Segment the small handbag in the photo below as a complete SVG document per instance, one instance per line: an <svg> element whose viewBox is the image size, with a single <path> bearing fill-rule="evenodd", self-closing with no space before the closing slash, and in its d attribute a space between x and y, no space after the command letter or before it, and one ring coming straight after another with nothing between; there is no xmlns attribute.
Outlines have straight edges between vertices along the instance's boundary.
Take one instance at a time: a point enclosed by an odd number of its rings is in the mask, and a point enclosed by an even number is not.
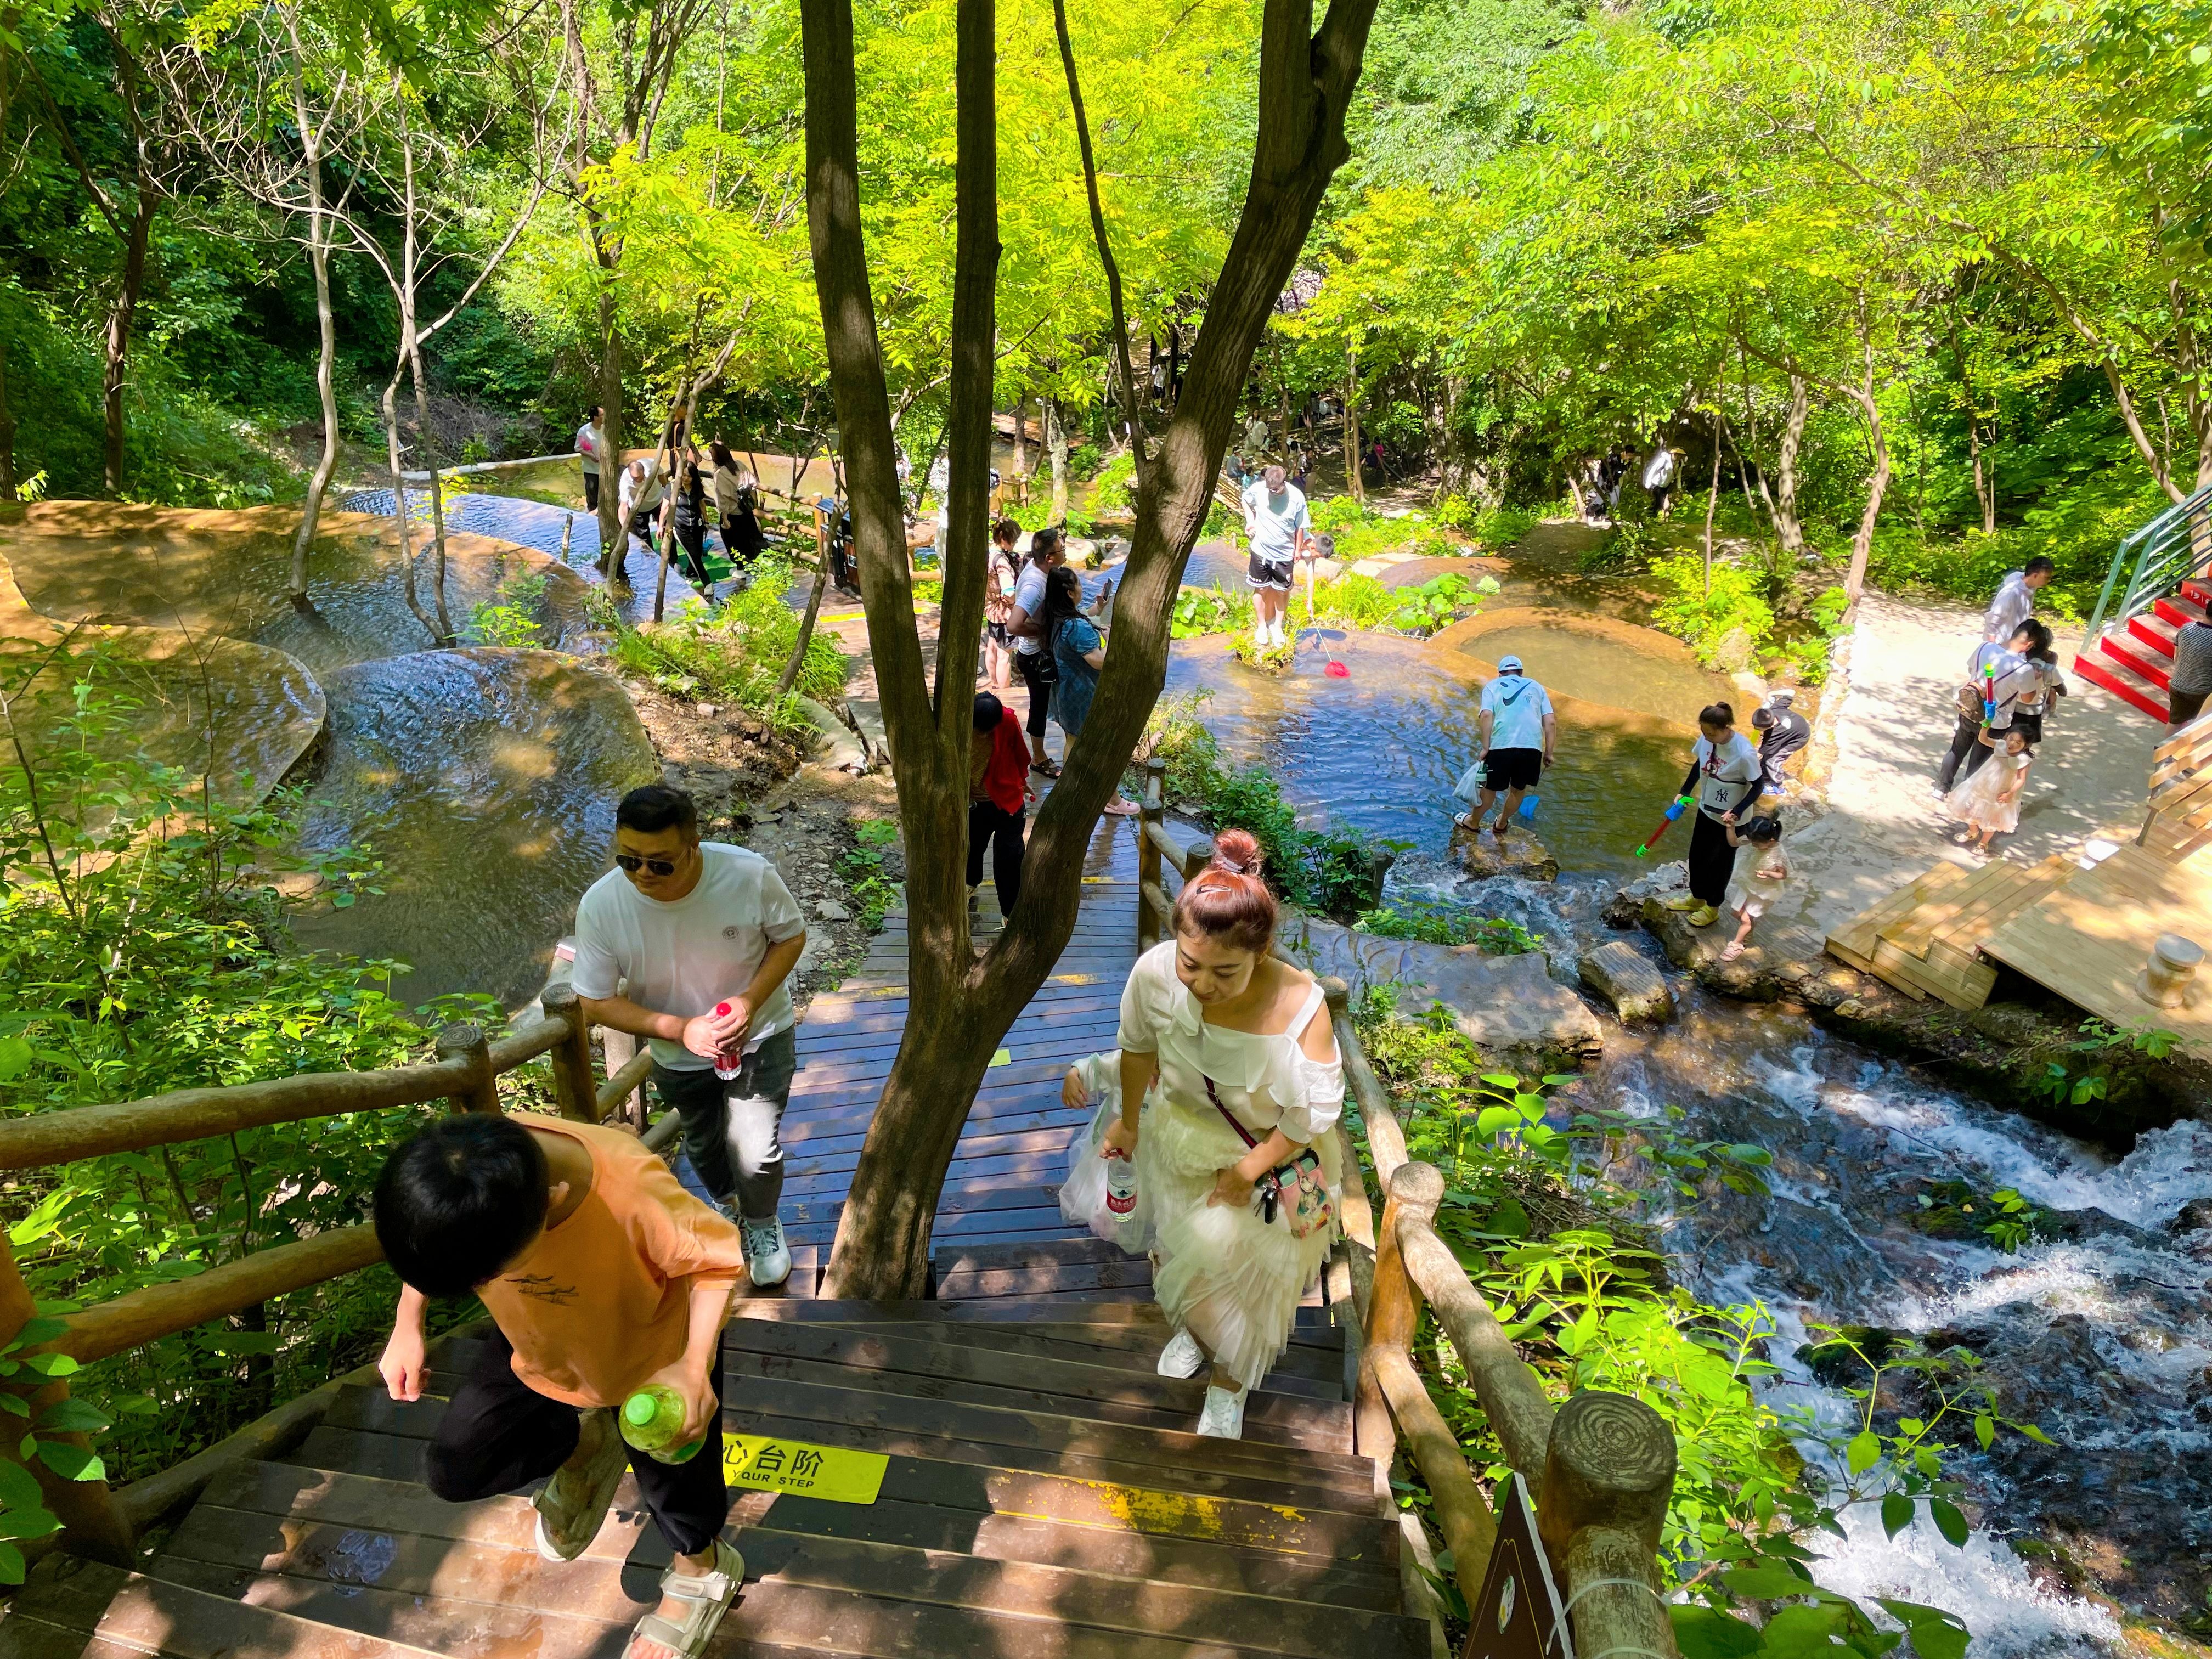
<svg viewBox="0 0 2212 1659"><path fill-rule="evenodd" d="M1325 1184L1317 1153L1310 1146L1288 1163L1264 1175L1255 1182L1255 1206L1264 1224L1273 1224L1281 1206L1291 1237L1301 1240L1335 1221L1334 1201ZM1204 1079L1209 1100L1249 1148L1260 1144L1222 1102L1212 1078Z"/></svg>

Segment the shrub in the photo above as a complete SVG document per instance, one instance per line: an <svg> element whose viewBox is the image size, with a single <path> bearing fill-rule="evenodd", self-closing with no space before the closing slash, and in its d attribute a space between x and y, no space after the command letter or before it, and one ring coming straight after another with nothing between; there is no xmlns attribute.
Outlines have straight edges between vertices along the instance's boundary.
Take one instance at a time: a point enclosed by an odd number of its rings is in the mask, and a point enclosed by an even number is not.
<svg viewBox="0 0 2212 1659"><path fill-rule="evenodd" d="M618 665L673 696L735 703L773 726L790 730L805 723L788 697L778 697L775 688L797 638L801 619L784 600L793 576L787 562L765 555L753 564L751 582L713 611L693 599L664 623L617 626L610 652ZM793 693L817 698L835 696L844 684L846 664L834 636L817 629L811 636Z"/></svg>
<svg viewBox="0 0 2212 1659"><path fill-rule="evenodd" d="M1696 555L1680 555L1656 560L1650 567L1666 596L1654 610L1654 625L1689 642L1701 661L1711 667L1719 659L1725 641L1740 631L1748 641L1748 653L1754 658L1767 647L1774 630L1774 612L1759 592L1755 574L1733 563L1716 559L1711 567L1709 590L1703 560Z"/></svg>
<svg viewBox="0 0 2212 1659"><path fill-rule="evenodd" d="M540 572L526 571L500 583L495 599L476 605L463 635L471 644L532 648L542 644L543 629L542 620L549 579Z"/></svg>
<svg viewBox="0 0 2212 1659"><path fill-rule="evenodd" d="M1359 912L1352 923L1358 930L1376 936L1452 946L1474 945L1494 955L1531 953L1543 950L1542 942L1520 923L1504 918L1489 918L1418 903L1402 908L1385 907Z"/></svg>
<svg viewBox="0 0 2212 1659"><path fill-rule="evenodd" d="M1132 509L1134 467L1133 455L1126 450L1104 465L1097 473L1088 497L1088 507L1092 517L1127 512Z"/></svg>

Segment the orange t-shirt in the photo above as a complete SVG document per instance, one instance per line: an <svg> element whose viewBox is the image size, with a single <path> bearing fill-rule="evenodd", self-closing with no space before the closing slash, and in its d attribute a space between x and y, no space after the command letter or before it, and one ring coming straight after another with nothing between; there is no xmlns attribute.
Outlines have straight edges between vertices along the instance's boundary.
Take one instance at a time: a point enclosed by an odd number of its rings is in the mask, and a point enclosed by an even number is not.
<svg viewBox="0 0 2212 1659"><path fill-rule="evenodd" d="M734 1286L744 1267L743 1250L738 1228L687 1193L661 1159L626 1131L531 1115L523 1121L532 1130L571 1136L591 1154L592 1188L575 1211L541 1236L509 1271L479 1288L480 1299L514 1348L514 1371L536 1392L573 1405L617 1407L650 1376L681 1358L688 1341L690 1283Z"/></svg>

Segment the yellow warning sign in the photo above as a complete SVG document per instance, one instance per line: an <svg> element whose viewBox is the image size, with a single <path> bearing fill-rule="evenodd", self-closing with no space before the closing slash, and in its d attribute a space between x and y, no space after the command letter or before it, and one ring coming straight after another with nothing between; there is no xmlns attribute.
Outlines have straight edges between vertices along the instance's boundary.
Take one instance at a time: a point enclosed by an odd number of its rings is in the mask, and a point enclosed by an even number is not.
<svg viewBox="0 0 2212 1659"><path fill-rule="evenodd" d="M724 1475L730 1485L851 1504L871 1504L877 1500L888 1464L887 1455L744 1435L725 1434L723 1458Z"/></svg>
<svg viewBox="0 0 2212 1659"><path fill-rule="evenodd" d="M995 1050L987 1066L987 1070L1012 1063L1012 1058L1010 1049L1003 1047Z"/></svg>

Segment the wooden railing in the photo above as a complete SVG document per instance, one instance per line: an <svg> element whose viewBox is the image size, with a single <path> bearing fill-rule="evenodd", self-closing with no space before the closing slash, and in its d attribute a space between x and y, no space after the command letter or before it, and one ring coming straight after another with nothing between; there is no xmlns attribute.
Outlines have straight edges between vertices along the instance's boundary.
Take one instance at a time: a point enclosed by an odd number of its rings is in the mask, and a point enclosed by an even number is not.
<svg viewBox="0 0 2212 1659"><path fill-rule="evenodd" d="M1200 834L1185 837L1168 827L1164 815L1164 762L1154 758L1143 763L1144 791L1140 806L1138 848L1139 899L1137 908L1137 943L1140 952L1162 940L1172 929L1173 902L1162 881L1164 867L1172 867L1181 879L1188 880L1210 864L1215 852L1212 840Z"/></svg>
<svg viewBox="0 0 2212 1659"><path fill-rule="evenodd" d="M1360 1350L1355 1408L1355 1439L1362 1453L1387 1459L1395 1437L1430 1487L1436 1519L1454 1556L1454 1576L1471 1609L1478 1605L1497 1526L1456 1438L1431 1400L1411 1354L1424 1304L1458 1357L1510 1463L1534 1496L1538 1534L1571 1614L1576 1652L1590 1659L1639 1655L1669 1659L1676 1651L1655 1559L1677 1464L1674 1433L1656 1411L1630 1395L1583 1389L1555 1408L1432 1224L1445 1188L1435 1167L1409 1160L1401 1127L1360 1046L1341 980L1323 980L1351 1096L1364 1124L1370 1158L1386 1198L1378 1224L1353 1150L1344 1143L1345 1224Z"/></svg>
<svg viewBox="0 0 2212 1659"><path fill-rule="evenodd" d="M603 1083L593 1072L589 1028L573 987L556 981L540 996L542 1013L493 1042L468 1023L442 1028L431 1061L374 1072L312 1073L228 1087L181 1091L143 1100L23 1115L0 1123L0 1171L41 1168L88 1158L197 1140L250 1128L446 1099L454 1111L499 1112L498 1075L550 1054L556 1101L562 1117L596 1123L634 1095L651 1068L651 1052L643 1049ZM137 1289L64 1317L64 1331L40 1347L88 1364L373 1266L383 1257L372 1227L362 1224L258 1252L192 1277ZM36 1468L49 1508L65 1526L60 1541L78 1553L127 1564L137 1532L193 1497L228 1461L265 1453L285 1437L303 1435L327 1408L342 1379L283 1407L195 1457L116 1492L102 1481L70 1481ZM0 1231L0 1346L12 1340L32 1316L33 1302ZM665 1144L678 1126L672 1111L646 1133L649 1144ZM66 1382L48 1382L33 1397L40 1410L65 1396Z"/></svg>

